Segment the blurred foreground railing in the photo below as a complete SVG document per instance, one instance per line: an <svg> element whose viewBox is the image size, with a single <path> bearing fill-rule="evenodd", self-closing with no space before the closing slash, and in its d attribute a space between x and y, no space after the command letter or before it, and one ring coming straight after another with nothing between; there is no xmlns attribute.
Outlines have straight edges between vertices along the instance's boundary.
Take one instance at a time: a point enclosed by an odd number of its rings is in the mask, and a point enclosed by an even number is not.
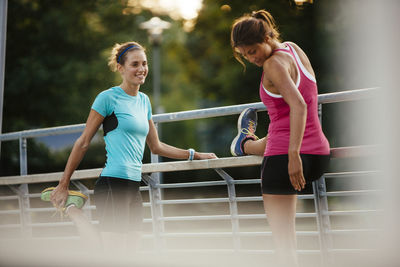
<svg viewBox="0 0 400 267"><path fill-rule="evenodd" d="M193 252L271 254L273 248L262 204L262 199L259 188L260 179L243 179L231 176L224 169L234 170L238 168L251 167L257 168L261 163L262 157L253 156L220 158L211 160L163 162L159 164L157 156L152 155L152 163L144 164L142 169L144 185L141 190L145 200L143 205L147 211L144 221L146 225L144 239L143 251ZM375 234L380 231L372 224L362 227L349 227L350 218L380 214L380 208L336 209L332 207L345 198L356 198L379 194L379 189L327 190L327 185L332 180L346 180L373 177L380 173L376 170L361 170L348 172L328 173L314 183L310 192L298 196L299 202L304 208L296 214L299 244L298 253L306 257L310 255L316 257L326 265L333 262L333 256L338 253L358 252L370 248L347 247L346 237L362 234ZM35 239L73 239L78 238L75 231L71 230L63 236L48 233L43 229L73 228L72 223L67 220L57 221L50 216L55 210L51 205L40 201L40 190L49 184L53 185L61 178L62 172L28 175L26 138L81 132L84 128L84 124L17 132L0 135L0 141L20 140L20 175L16 176L0 177L0 186L10 188L10 194L0 196L0 201L6 203L0 211L0 218L5 218L0 225L0 238L17 237ZM248 104L155 115L153 119L156 124L177 121L217 117L238 114L247 107L254 107L261 111L266 110L262 103ZM159 173L172 172L187 172L196 170L214 170L219 178L209 181L173 183L160 183ZM377 88L372 88L319 95L320 110L322 104L367 99L377 95ZM332 159L347 159L375 156L379 147L372 145L351 147L332 148ZM71 179L73 186L90 196L94 193L86 181L92 181L99 176L101 169L76 170ZM182 188L181 192L199 189L193 197L173 197L167 192ZM92 212L96 209L90 200L83 209L95 225L97 221ZM249 188L252 194L239 192L240 188ZM190 244L186 241L181 240L193 240Z"/></svg>

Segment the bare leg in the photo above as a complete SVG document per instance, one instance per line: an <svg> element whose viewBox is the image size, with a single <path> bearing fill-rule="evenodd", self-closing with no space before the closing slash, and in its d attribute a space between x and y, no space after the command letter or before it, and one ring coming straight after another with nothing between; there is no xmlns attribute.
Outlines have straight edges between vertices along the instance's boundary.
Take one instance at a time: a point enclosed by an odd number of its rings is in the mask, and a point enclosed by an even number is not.
<svg viewBox="0 0 400 267"><path fill-rule="evenodd" d="M295 221L297 197L296 195L281 195L263 194L264 207L272 232L276 249L276 253L277 259L280 264L279 266L297 267L298 265L296 249L296 242Z"/></svg>
<svg viewBox="0 0 400 267"><path fill-rule="evenodd" d="M79 233L82 238L83 241L87 243L88 247L96 249L99 249L101 246L101 241L100 236L98 232L85 215L82 210L74 206L70 206L67 210L67 214L68 216L73 222L77 228Z"/></svg>
<svg viewBox="0 0 400 267"><path fill-rule="evenodd" d="M264 138L256 140L248 140L244 143L243 148L244 146L244 152L249 155L263 155L265 150L267 141L267 137L264 137Z"/></svg>

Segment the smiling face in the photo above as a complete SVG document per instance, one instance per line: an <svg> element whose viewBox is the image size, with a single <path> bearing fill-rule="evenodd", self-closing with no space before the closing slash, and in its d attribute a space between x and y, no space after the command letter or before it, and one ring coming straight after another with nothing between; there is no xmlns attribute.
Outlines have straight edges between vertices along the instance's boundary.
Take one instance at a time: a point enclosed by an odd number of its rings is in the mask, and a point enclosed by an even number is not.
<svg viewBox="0 0 400 267"><path fill-rule="evenodd" d="M147 57L144 51L139 49L135 49L127 52L126 59L123 64L118 66L118 69L121 74L124 83L127 83L132 86L139 86L143 84L148 73Z"/></svg>
<svg viewBox="0 0 400 267"><path fill-rule="evenodd" d="M240 53L243 57L251 63L257 65L258 67L262 67L265 61L270 57L272 53L272 49L270 45L266 42L262 42L264 43L257 43L250 45L243 45L236 48L236 51Z"/></svg>

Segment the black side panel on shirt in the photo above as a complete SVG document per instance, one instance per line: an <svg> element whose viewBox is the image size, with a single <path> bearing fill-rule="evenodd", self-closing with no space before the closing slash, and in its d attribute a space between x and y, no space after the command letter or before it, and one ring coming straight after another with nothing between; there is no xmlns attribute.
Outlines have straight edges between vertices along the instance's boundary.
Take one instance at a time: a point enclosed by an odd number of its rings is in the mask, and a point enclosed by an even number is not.
<svg viewBox="0 0 400 267"><path fill-rule="evenodd" d="M118 124L118 120L114 112L112 114L104 118L103 123L103 128L104 136L106 136L108 132L109 132L117 128Z"/></svg>

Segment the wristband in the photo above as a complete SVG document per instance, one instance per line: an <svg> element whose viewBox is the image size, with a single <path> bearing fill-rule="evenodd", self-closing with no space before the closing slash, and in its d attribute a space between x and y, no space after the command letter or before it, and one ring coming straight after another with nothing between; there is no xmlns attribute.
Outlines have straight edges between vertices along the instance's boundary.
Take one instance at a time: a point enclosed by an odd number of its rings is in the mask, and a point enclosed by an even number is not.
<svg viewBox="0 0 400 267"><path fill-rule="evenodd" d="M188 160L191 161L194 159L195 151L194 149L190 148L187 150L189 151L189 155Z"/></svg>

